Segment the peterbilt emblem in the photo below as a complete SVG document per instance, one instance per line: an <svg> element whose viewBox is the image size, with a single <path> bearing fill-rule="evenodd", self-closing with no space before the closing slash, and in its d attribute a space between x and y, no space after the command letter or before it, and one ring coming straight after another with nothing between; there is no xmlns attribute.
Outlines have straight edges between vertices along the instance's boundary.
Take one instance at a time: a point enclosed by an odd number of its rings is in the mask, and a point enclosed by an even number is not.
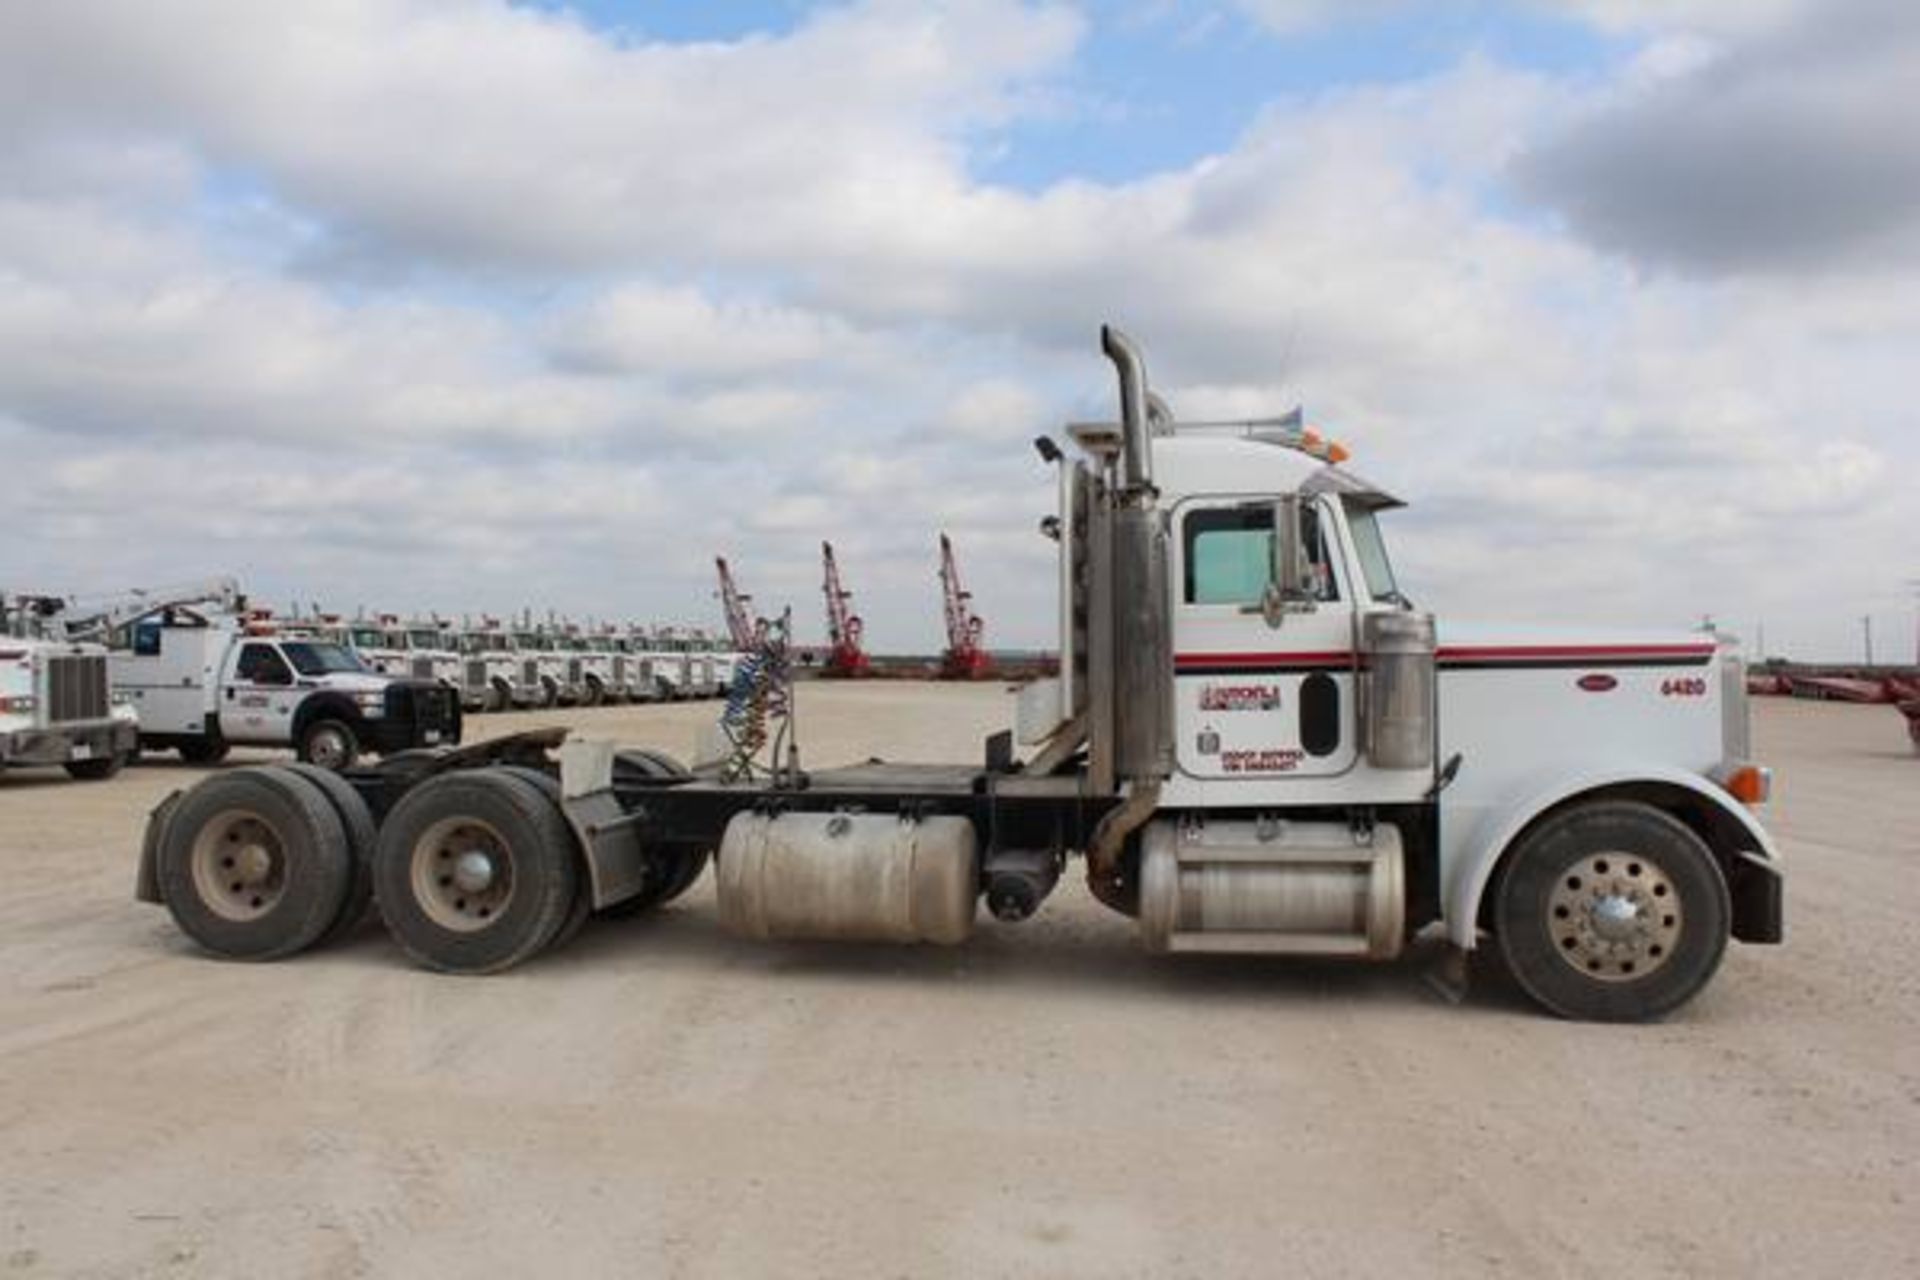
<svg viewBox="0 0 1920 1280"><path fill-rule="evenodd" d="M1199 691L1199 706L1202 711L1221 712L1250 711L1270 711L1278 709L1281 704L1280 686L1272 684L1206 684Z"/></svg>
<svg viewBox="0 0 1920 1280"><path fill-rule="evenodd" d="M1602 673L1592 673L1580 677L1577 681L1577 687L1584 691L1596 693L1610 691L1617 687L1618 682L1616 678L1611 675Z"/></svg>

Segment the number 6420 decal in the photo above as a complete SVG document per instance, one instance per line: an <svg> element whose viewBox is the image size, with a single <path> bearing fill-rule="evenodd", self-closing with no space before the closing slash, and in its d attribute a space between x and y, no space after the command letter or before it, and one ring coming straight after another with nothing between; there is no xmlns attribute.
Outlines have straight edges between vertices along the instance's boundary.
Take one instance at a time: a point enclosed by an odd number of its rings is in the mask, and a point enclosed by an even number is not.
<svg viewBox="0 0 1920 1280"><path fill-rule="evenodd" d="M1663 696L1678 697L1689 697L1704 696L1708 687L1707 681L1700 677L1675 677L1663 680L1659 689Z"/></svg>

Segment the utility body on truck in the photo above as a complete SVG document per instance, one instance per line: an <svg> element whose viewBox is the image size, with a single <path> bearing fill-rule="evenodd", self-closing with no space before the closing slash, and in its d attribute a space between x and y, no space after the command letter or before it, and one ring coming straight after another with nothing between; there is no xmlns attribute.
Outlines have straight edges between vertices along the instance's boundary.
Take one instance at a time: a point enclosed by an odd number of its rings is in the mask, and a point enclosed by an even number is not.
<svg viewBox="0 0 1920 1280"><path fill-rule="evenodd" d="M44 636L39 620L45 606L57 610L61 603L37 596L12 600L0 598L0 772L13 767L59 766L77 780L99 780L112 776L138 752L136 713L111 688L104 645Z"/></svg>
<svg viewBox="0 0 1920 1280"><path fill-rule="evenodd" d="M1771 776L1749 758L1744 672L1731 646L1694 633L1589 633L1436 624L1405 597L1390 567L1383 519L1399 502L1341 464L1343 452L1292 420L1182 424L1149 388L1140 354L1122 334L1103 329L1102 346L1119 373L1120 422L1070 427L1077 457L1049 438L1036 443L1058 475L1058 510L1043 526L1058 543L1060 675L1021 692L1016 725L1032 752L1017 762L1011 730L989 738L979 764L865 764L805 772L766 727L781 708L777 682L727 702L735 753L690 771L659 754L540 732L351 771L326 793L283 769L229 774L166 800L149 819L138 890L214 953L255 958L298 951L365 909L369 884L393 939L421 965L454 972L498 971L565 940L591 911L632 915L684 893L712 858L721 924L740 937L963 942L985 908L1003 923L1029 918L1076 856L1095 899L1134 920L1149 951L1392 959L1422 933L1443 944L1441 974L1464 983L1467 954L1490 943L1531 998L1559 1015L1606 1020L1657 1018L1697 994L1717 969L1727 942L1778 943L1783 925L1780 855L1751 810L1766 799ZM748 673L779 671L781 654L770 639Z"/></svg>
<svg viewBox="0 0 1920 1280"><path fill-rule="evenodd" d="M439 682L375 673L349 648L326 639L279 634L271 622L257 614L233 614L172 604L139 617L126 627L126 647L111 654L112 680L139 711L142 747L177 750L192 763L216 763L235 745L292 747L300 760L334 770L346 769L364 752L383 754L459 743L462 716L456 691Z"/></svg>

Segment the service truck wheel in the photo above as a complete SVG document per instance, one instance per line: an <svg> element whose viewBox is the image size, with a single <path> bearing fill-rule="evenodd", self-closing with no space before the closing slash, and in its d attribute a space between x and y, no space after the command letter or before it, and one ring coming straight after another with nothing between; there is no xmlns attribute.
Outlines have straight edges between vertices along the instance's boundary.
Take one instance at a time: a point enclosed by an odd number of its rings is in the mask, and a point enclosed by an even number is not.
<svg viewBox="0 0 1920 1280"><path fill-rule="evenodd" d="M411 790L394 806L381 829L374 867L374 897L395 940L419 964L446 972L478 974L501 971L532 956L554 940L578 893L578 861L570 830L554 805L536 784L499 768L452 772L430 779Z"/></svg>
<svg viewBox="0 0 1920 1280"><path fill-rule="evenodd" d="M350 839L338 815L322 794L301 777L279 768L254 766L203 780L181 797L166 824L158 848L157 875L163 900L181 929L207 950L234 959L269 960L296 953L318 940L337 919L351 888L353 872Z"/></svg>
<svg viewBox="0 0 1920 1280"><path fill-rule="evenodd" d="M74 779L92 781L109 779L117 774L127 762L129 757L122 754L111 754L107 756L86 760L67 762L64 766L66 772Z"/></svg>
<svg viewBox="0 0 1920 1280"><path fill-rule="evenodd" d="M377 847L378 829L368 805L355 788L338 774L315 765L296 763L278 767L301 778L327 801L339 819L347 838L351 859L351 874L347 891L338 914L319 940L322 945L347 935L364 920L372 898L372 862Z"/></svg>
<svg viewBox="0 0 1920 1280"><path fill-rule="evenodd" d="M341 772L351 767L360 752L359 742L351 727L338 719L318 719L304 729L297 745L297 757L301 762L315 765L334 772Z"/></svg>
<svg viewBox="0 0 1920 1280"><path fill-rule="evenodd" d="M202 766L217 764L226 758L230 751L230 745L222 738L202 738L182 743L177 749L183 761L188 764Z"/></svg>
<svg viewBox="0 0 1920 1280"><path fill-rule="evenodd" d="M1500 951L1517 982L1537 1003L1564 1017L1600 1021L1638 1021L1659 1017L1691 999L1716 972L1728 939L1731 911L1728 884L1709 850L1696 834L1673 817L1644 803L1601 801L1577 806L1552 816L1527 835L1507 860L1495 889L1494 924Z"/></svg>

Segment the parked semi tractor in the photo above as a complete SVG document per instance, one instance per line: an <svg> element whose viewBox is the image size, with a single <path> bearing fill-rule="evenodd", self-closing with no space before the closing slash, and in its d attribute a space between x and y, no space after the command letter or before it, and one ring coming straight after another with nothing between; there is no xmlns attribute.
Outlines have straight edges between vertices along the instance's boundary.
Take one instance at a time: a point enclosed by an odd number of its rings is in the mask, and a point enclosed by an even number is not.
<svg viewBox="0 0 1920 1280"><path fill-rule="evenodd" d="M48 635L42 619L63 607L62 602L44 597L0 597L0 772L12 767L59 766L77 780L98 780L112 776L138 752L137 723L133 709L111 691L105 646Z"/></svg>
<svg viewBox="0 0 1920 1280"><path fill-rule="evenodd" d="M291 747L302 761L337 770L350 767L361 754L458 744L462 732L458 694L440 682L380 674L368 668L351 649L303 630L284 636L265 613L169 604L138 615L124 629L125 646L111 653L112 679L139 712L142 747L175 750L192 763L216 763L235 745Z"/></svg>
<svg viewBox="0 0 1920 1280"><path fill-rule="evenodd" d="M497 619L484 618L477 626L465 626L457 634L455 640L462 661L460 685L464 710L499 712L521 701L516 695L523 669L509 633L504 630ZM527 686L527 700L531 699L533 686Z"/></svg>
<svg viewBox="0 0 1920 1280"><path fill-rule="evenodd" d="M747 939L826 938L962 943L985 907L1001 922L1028 919L1077 856L1094 899L1133 919L1149 951L1393 959L1422 931L1464 954L1491 943L1530 997L1559 1015L1614 1020L1653 1018L1689 1000L1715 973L1728 940L1780 942L1783 894L1779 854L1751 810L1766 799L1770 774L1750 760L1743 668L1732 647L1695 633L1569 632L1437 623L1407 600L1391 569L1385 526L1397 499L1342 465L1343 452L1291 420L1182 424L1149 388L1142 359L1126 337L1106 329L1102 347L1119 372L1119 423L1069 427L1077 457L1049 438L1039 448L1057 472L1059 509L1043 526L1058 540L1060 675L1022 692L1016 729L1033 754L1016 763L1011 732L989 738L980 762L939 766L874 763L802 772L794 755L687 770L657 753L538 734L351 771L332 788L274 767L227 774L167 800L150 816L138 888L212 952L253 958L296 952L364 908L369 880L390 934L421 965L457 973L502 970L567 937L588 911L641 912L686 891L712 857L721 924ZM763 742L779 701L764 687L723 720L748 748Z"/></svg>

